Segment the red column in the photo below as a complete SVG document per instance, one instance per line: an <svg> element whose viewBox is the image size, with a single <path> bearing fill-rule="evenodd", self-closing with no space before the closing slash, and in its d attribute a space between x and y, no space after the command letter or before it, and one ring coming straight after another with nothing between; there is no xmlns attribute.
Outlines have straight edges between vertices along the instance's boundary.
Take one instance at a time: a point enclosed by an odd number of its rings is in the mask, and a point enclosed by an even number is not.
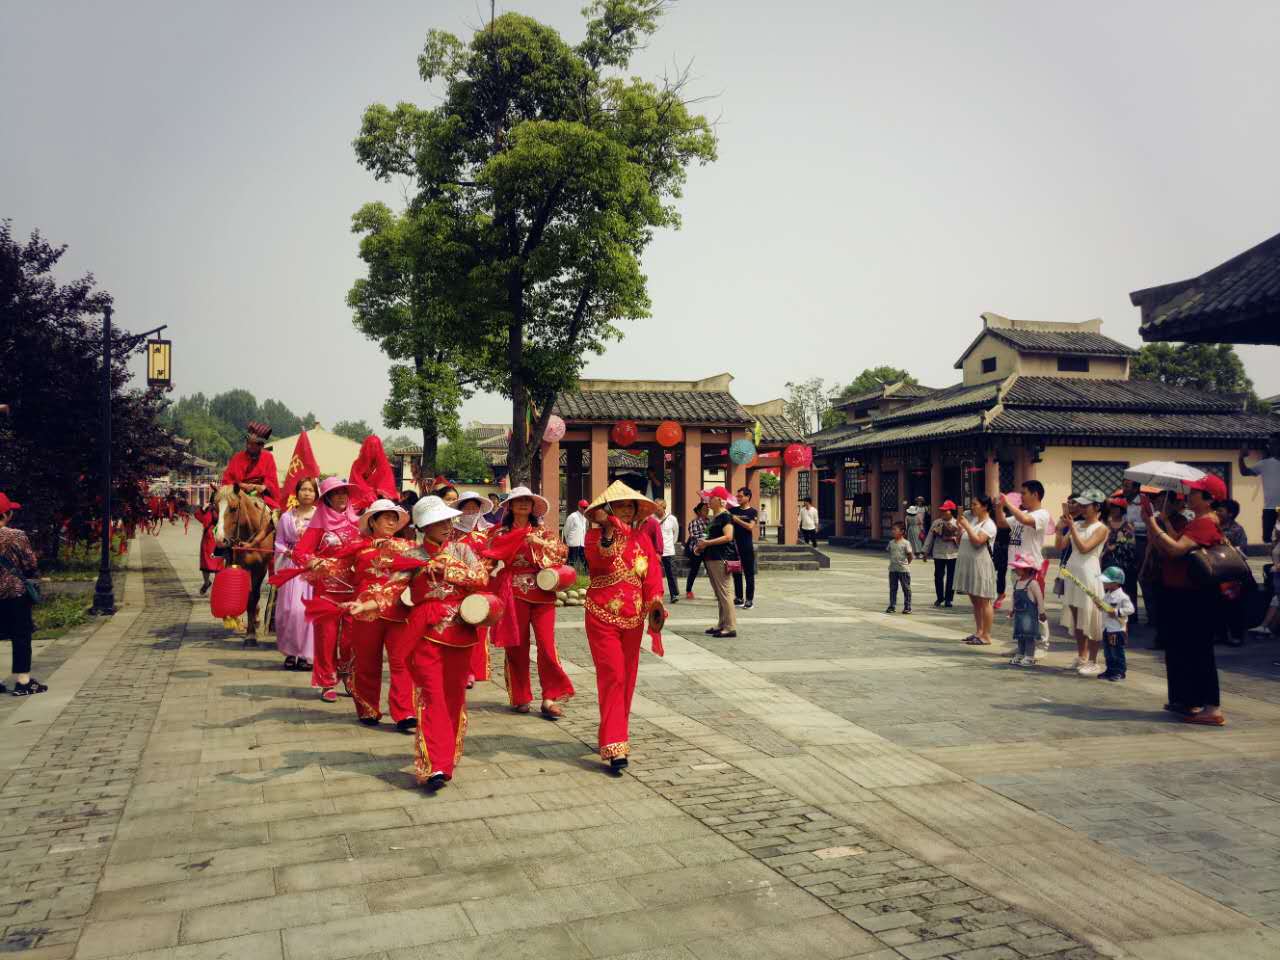
<svg viewBox="0 0 1280 960"><path fill-rule="evenodd" d="M559 461L560 445L558 441L551 443L543 443L541 453L541 464L540 493L548 501L549 509L543 521L549 530L558 530L558 512L560 497L560 468Z"/></svg>
<svg viewBox="0 0 1280 960"><path fill-rule="evenodd" d="M783 543L787 545L798 544L798 470L784 463L782 467L781 504L783 535Z"/></svg>
<svg viewBox="0 0 1280 960"><path fill-rule="evenodd" d="M683 527L692 519L694 507L699 503L699 493L702 488L702 428L691 427L686 429L683 447L683 480L682 501L678 518Z"/></svg>
<svg viewBox="0 0 1280 960"><path fill-rule="evenodd" d="M994 496L999 492L999 464L994 452L988 451L986 455L985 470L985 493L989 496Z"/></svg>
<svg viewBox="0 0 1280 960"><path fill-rule="evenodd" d="M609 427L603 425L591 426L590 488L589 493L584 496L590 501L604 492L608 485L608 469Z"/></svg>

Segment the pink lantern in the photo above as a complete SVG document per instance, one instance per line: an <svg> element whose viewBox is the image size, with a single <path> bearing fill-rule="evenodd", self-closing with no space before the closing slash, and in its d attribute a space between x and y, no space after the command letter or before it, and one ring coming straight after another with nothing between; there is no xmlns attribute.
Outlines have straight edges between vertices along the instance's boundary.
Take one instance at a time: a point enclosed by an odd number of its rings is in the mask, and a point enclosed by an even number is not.
<svg viewBox="0 0 1280 960"><path fill-rule="evenodd" d="M565 435L566 429L566 425L564 420L560 416L552 414L549 418L544 433L543 442L550 443L558 442Z"/></svg>

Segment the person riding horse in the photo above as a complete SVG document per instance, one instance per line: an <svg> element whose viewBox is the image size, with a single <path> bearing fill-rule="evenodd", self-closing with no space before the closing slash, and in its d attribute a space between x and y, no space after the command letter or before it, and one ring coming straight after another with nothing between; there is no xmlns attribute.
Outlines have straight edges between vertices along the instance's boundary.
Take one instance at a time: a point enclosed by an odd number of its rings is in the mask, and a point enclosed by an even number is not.
<svg viewBox="0 0 1280 960"><path fill-rule="evenodd" d="M275 519L282 502L277 467L272 454L264 448L272 432L270 425L251 420L247 425L245 447L231 458L222 476L222 487L216 498L218 513L216 554L231 564L245 567L250 573L252 579L245 646L256 646L258 607L262 582L267 572L273 547ZM255 501L246 505L244 499Z"/></svg>
<svg viewBox="0 0 1280 960"><path fill-rule="evenodd" d="M226 468L221 481L223 486L238 485L240 489L260 497L274 510L282 509L282 500L276 463L271 452L265 449L266 441L270 438L272 430L269 424L251 421L247 425L244 449L233 455Z"/></svg>

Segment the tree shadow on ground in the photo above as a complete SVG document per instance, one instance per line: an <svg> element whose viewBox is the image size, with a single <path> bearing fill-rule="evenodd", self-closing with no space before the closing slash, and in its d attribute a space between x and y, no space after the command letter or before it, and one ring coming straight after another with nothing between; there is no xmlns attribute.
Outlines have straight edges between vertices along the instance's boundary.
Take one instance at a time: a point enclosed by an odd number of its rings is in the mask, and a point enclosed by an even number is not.
<svg viewBox="0 0 1280 960"><path fill-rule="evenodd" d="M1036 702L1013 704L992 704L990 709L1023 712L1032 712L1051 715L1068 719L1093 722L1114 723L1122 721L1141 722L1179 723L1179 718L1172 713L1162 710L1139 709L1102 705L1095 703Z"/></svg>
<svg viewBox="0 0 1280 960"><path fill-rule="evenodd" d="M287 670L282 667L282 659L261 659L264 652L270 657L274 657L274 652L269 648L265 651L261 648L250 648L254 657L247 656L243 659L221 659L211 658L208 662L213 665L230 669L239 669L287 674L299 672Z"/></svg>
<svg viewBox="0 0 1280 960"><path fill-rule="evenodd" d="M307 724L346 724L354 721L350 715L340 715L328 710L275 707L267 709L253 715L234 719L223 723L215 723L205 722L193 724L194 729L213 730L231 730L252 726L258 723L277 722L301 726Z"/></svg>
<svg viewBox="0 0 1280 960"><path fill-rule="evenodd" d="M220 687L219 694L224 697L240 698L252 701L263 701L275 699L294 700L314 700L316 696L312 688L265 684L227 684Z"/></svg>

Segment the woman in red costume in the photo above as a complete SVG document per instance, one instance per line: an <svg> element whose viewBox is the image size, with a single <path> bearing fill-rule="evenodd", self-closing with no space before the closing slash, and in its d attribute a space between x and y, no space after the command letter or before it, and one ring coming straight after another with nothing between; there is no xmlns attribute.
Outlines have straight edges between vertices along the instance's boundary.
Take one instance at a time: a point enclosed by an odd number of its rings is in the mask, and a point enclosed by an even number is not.
<svg viewBox="0 0 1280 960"><path fill-rule="evenodd" d="M354 654L353 681L351 691L359 720L365 725L376 726L380 721L384 646L391 673L389 696L390 714L398 730L409 734L416 726L409 661L413 643L401 628L411 612L399 599L408 582L408 575L396 567L396 559L408 555L423 556L415 543L395 536L409 521L409 514L388 498L374 501L358 521L359 530L367 538L365 546L354 555L356 599L347 605L347 612L352 615L351 644Z"/></svg>
<svg viewBox="0 0 1280 960"><path fill-rule="evenodd" d="M467 724L465 697L472 648L478 641L476 629L459 617L459 607L466 595L485 589L490 579L485 565L467 543L451 540L454 519L462 514L434 496L422 498L427 505L415 518L424 534L422 549L427 561L413 576L409 586L413 611L404 628L415 646L412 658L414 697L418 726L415 765L418 782L434 792L452 779L454 768L462 753Z"/></svg>
<svg viewBox="0 0 1280 960"><path fill-rule="evenodd" d="M211 587L211 576L224 568L224 561L215 555L216 541L215 534L218 518L218 512L215 508L215 499L218 489L216 485L210 484L211 494L207 505L193 513L203 529L200 544L200 559L199 568L203 577L203 583L200 592L201 596L207 594Z"/></svg>
<svg viewBox="0 0 1280 960"><path fill-rule="evenodd" d="M527 486L514 488L503 505L501 518L492 530L484 556L504 564L497 578L498 594L506 606L506 614L493 630L494 645L505 648L505 676L510 705L518 713L528 713L533 698L530 677L530 634L536 638L538 675L542 694L541 714L555 721L564 715L560 701L572 698L574 691L572 683L560 664L555 645L555 595L537 588L535 576L542 569L566 564L567 548L555 534L541 526L540 519L547 512L548 504L544 498L534 495Z"/></svg>
<svg viewBox="0 0 1280 960"><path fill-rule="evenodd" d="M380 439L375 434L365 437L356 459L351 466L348 481L351 487L352 505L357 512L363 511L376 499L397 500L398 485Z"/></svg>
<svg viewBox="0 0 1280 960"><path fill-rule="evenodd" d="M629 751L629 716L635 688L642 635L647 623L656 655L663 654L660 633L664 619L662 563L647 535L639 527L655 510L655 503L618 480L588 507L587 516L594 526L586 535L584 549L590 580L585 606L587 639L595 666L600 718L598 744L601 758L609 762L612 770L619 771L627 766Z"/></svg>
<svg viewBox="0 0 1280 960"><path fill-rule="evenodd" d="M451 541L466 543L478 556L488 544L488 532L492 525L481 516L489 505L488 499L475 491L469 491L460 495L455 502L445 504L461 511L460 515L454 519ZM476 680L486 681L490 679L489 627L477 627L478 641L472 649L472 660L466 686L471 690Z"/></svg>
<svg viewBox="0 0 1280 960"><path fill-rule="evenodd" d="M355 598L354 552L363 539L358 526L358 516L350 504L350 485L336 476L323 480L320 489L320 502L306 531L294 549L292 559L298 566L308 568L315 587L315 598L342 604ZM332 703L337 701L336 686L340 677L351 694L350 676L353 657L350 646L351 621L348 615L327 617L315 620L315 653L311 686L320 688L323 701Z"/></svg>

